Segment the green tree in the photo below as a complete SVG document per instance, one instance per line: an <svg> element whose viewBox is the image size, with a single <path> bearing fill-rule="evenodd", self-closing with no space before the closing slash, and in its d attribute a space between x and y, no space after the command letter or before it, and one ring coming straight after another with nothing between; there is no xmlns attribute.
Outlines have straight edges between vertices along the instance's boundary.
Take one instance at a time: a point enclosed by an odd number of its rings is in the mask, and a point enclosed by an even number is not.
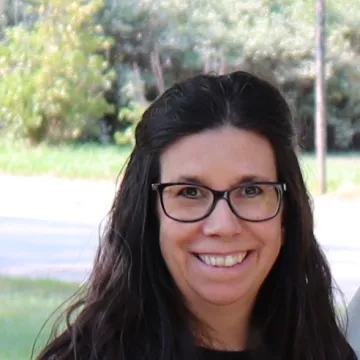
<svg viewBox="0 0 360 360"><path fill-rule="evenodd" d="M111 85L112 73L107 70L109 66L102 55L110 45L110 41L103 37L102 27L93 22L94 15L103 4L100 0L89 1L84 3L70 0L38 0L33 8L40 20L29 30L21 25L5 29L5 40L0 46L0 73L2 80L0 86L0 111L1 131L11 137L18 136L29 138L33 141L45 140L52 142L78 138L90 119L102 117L106 112L112 111L112 107L105 100L104 93Z"/></svg>
<svg viewBox="0 0 360 360"><path fill-rule="evenodd" d="M245 0L241 1L229 0L200 0L195 2L190 0L179 1L175 0L107 0L100 19L104 26L106 33L114 38L111 61L117 73L116 89L118 102L116 108L136 109L135 115L140 112L133 104L138 102L138 95L132 96L127 90L133 83L135 69L140 72L145 98L151 99L165 87L178 80L200 72L214 72L221 73L249 66L260 65L266 73L267 69L274 73L288 96L292 101L299 127L311 130L313 122L314 109L315 49L315 2L311 0ZM329 0L327 19L327 67L329 124L334 130L335 137L333 141L337 147L349 146L356 131L360 132L359 125L359 50L360 29L357 25L360 21L357 0L347 0L341 2ZM125 110L120 118L122 122L136 118Z"/></svg>

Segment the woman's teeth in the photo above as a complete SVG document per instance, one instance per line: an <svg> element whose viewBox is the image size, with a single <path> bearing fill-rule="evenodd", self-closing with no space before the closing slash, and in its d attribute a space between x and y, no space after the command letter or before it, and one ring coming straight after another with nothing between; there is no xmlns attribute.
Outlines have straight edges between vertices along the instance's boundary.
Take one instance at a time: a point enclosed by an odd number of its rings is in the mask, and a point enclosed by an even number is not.
<svg viewBox="0 0 360 360"><path fill-rule="evenodd" d="M247 254L247 252L243 252L235 255L220 256L206 255L198 255L198 258L206 264L209 265L219 267L230 267L239 264L243 261Z"/></svg>

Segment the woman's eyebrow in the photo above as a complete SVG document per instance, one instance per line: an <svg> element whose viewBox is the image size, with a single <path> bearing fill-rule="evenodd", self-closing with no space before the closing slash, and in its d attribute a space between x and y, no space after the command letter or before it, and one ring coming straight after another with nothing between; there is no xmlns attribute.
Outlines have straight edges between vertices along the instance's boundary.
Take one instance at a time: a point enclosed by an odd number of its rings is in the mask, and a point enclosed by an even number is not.
<svg viewBox="0 0 360 360"><path fill-rule="evenodd" d="M196 176L192 176L182 175L180 176L175 178L172 182L185 182L197 184L199 185L204 184L204 180L203 182L200 177Z"/></svg>
<svg viewBox="0 0 360 360"><path fill-rule="evenodd" d="M243 176L238 179L238 183L259 182L267 182L274 181L271 176L255 175L245 175L247 176Z"/></svg>
<svg viewBox="0 0 360 360"><path fill-rule="evenodd" d="M246 175L237 177L232 183L235 185L240 184L255 182L265 182L274 181L271 176L256 175L250 174L252 175ZM182 175L180 176L175 178L170 181L173 182L186 182L195 184L200 185L206 184L208 182L198 176L194 176Z"/></svg>

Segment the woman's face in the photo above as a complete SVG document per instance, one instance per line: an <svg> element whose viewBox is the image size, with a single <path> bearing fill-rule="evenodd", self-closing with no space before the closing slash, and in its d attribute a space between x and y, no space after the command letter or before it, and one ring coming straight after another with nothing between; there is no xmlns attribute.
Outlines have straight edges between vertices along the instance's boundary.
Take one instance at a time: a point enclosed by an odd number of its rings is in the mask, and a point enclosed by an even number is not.
<svg viewBox="0 0 360 360"><path fill-rule="evenodd" d="M203 220L190 223L178 222L167 216L158 202L158 214L160 222L160 246L163 258L177 286L183 295L187 303L194 307L212 304L223 306L243 306L244 302L253 303L257 293L278 257L282 242L281 209L277 216L264 222L251 222L240 219L231 211L227 202L220 199L211 214ZM268 140L256 133L231 127L223 127L219 129L209 130L182 138L167 148L160 158L161 172L161 182L181 182L185 181L219 190L225 190L250 181L262 181L277 182L277 174L274 153ZM196 190L189 188L177 194L167 194L164 189L164 196L176 196L176 200L184 201L184 195L187 206L193 207L185 212L185 216L195 209L190 202L202 195ZM245 195L252 198L254 189L250 188Z"/></svg>

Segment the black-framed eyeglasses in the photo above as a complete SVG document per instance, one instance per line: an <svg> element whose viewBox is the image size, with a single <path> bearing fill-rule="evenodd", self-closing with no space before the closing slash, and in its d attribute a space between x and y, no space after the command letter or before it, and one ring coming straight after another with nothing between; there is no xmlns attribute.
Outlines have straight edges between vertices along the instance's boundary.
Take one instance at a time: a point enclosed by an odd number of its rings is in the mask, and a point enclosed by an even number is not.
<svg viewBox="0 0 360 360"><path fill-rule="evenodd" d="M215 190L205 186L184 182L177 183L156 183L152 184L152 190L157 191L163 211L171 219L181 222L196 222L202 220L210 215L216 206L217 202L221 199L226 200L232 212L241 219L252 222L259 222L269 220L275 217L279 212L283 198L283 194L286 190L286 184L281 182L253 182L245 183L223 191Z"/></svg>

